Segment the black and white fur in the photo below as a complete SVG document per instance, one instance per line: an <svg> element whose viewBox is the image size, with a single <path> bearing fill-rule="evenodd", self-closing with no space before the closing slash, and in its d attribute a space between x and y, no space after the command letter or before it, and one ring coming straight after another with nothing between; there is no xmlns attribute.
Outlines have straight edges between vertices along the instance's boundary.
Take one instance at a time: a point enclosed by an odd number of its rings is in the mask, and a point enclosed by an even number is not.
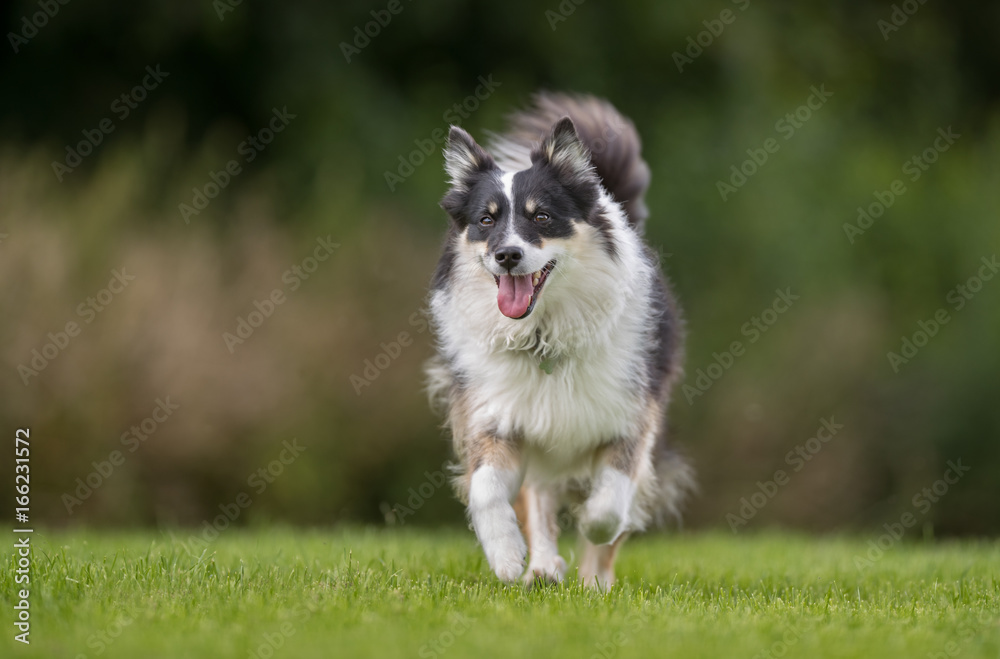
<svg viewBox="0 0 1000 659"><path fill-rule="evenodd" d="M513 116L511 130L483 150L462 128L452 127L444 154L451 187L441 203L451 218L443 253L432 283L430 307L439 355L427 365L432 399L444 409L459 463L455 483L492 570L502 581L562 581L567 565L557 552L558 511L569 505L585 542L578 576L590 586L611 586L615 553L626 536L677 512L684 493L692 484L690 469L666 445L666 411L670 390L679 372L683 324L656 257L641 238L646 209L642 199L650 177L634 126L607 103L590 97L540 94L534 108ZM525 312L527 281L536 282ZM530 542L530 560L525 567L527 549L521 528Z"/></svg>

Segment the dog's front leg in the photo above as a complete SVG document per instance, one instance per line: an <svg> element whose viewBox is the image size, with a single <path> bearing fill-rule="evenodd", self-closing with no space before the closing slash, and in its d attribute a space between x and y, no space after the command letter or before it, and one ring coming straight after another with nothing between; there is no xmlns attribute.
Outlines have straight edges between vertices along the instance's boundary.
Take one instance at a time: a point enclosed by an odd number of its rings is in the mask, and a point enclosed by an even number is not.
<svg viewBox="0 0 1000 659"><path fill-rule="evenodd" d="M520 487L523 474L519 452L509 443L490 438L482 440L476 461L473 465L469 488L469 513L475 531L490 565L498 578L508 583L516 581L523 573L526 545L520 531L512 503Z"/></svg>
<svg viewBox="0 0 1000 659"><path fill-rule="evenodd" d="M567 567L563 558L559 555L558 546L559 529L557 515L560 503L559 494L554 487L543 484L527 484L522 488L520 501L522 521L530 547L530 558L528 568L523 578L525 584L530 586L537 580L546 583L558 583L563 580Z"/></svg>
<svg viewBox="0 0 1000 659"><path fill-rule="evenodd" d="M622 440L605 448L599 458L593 474L590 494L584 504L580 520L580 530L587 539L595 545L606 545L612 543L628 529L630 512L636 495L637 487L634 477L636 470L636 461L641 459L638 442Z"/></svg>

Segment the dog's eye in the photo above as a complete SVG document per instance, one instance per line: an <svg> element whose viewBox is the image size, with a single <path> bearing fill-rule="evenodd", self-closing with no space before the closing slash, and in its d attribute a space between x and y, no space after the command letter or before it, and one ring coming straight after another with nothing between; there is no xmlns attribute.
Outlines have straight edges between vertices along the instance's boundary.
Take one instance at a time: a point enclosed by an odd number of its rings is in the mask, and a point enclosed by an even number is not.
<svg viewBox="0 0 1000 659"><path fill-rule="evenodd" d="M535 222L544 222L549 221L550 217L547 213L543 212L537 212L534 217Z"/></svg>
<svg viewBox="0 0 1000 659"><path fill-rule="evenodd" d="M493 218L489 216L483 216L479 221L480 225L485 226L493 226L494 222Z"/></svg>

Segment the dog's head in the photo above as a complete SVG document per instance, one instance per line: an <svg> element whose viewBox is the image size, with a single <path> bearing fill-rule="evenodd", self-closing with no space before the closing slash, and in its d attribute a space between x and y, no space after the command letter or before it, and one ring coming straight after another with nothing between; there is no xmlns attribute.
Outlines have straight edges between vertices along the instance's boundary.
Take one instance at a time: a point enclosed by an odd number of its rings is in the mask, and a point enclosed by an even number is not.
<svg viewBox="0 0 1000 659"><path fill-rule="evenodd" d="M601 183L592 166L590 153L580 140L572 121L567 117L557 122L531 155L531 167L517 172L504 172L491 156L463 129L453 126L445 149L446 169L451 179L451 188L440 203L457 225L460 240L466 243L464 252L480 262L483 272L493 277L497 286L497 304L502 314L513 319L524 319L533 311L552 272L571 256L570 251L582 223L593 223L601 193Z"/></svg>

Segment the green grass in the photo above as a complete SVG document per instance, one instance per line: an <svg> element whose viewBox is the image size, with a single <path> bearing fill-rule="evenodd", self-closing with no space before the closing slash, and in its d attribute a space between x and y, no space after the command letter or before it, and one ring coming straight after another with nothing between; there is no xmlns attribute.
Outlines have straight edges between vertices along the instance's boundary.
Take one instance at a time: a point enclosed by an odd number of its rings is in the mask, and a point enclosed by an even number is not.
<svg viewBox="0 0 1000 659"><path fill-rule="evenodd" d="M782 534L648 536L629 541L619 561L619 584L609 593L592 592L573 584L531 591L499 584L488 572L470 531L368 530L303 531L278 528L260 531L228 530L198 559L155 532L37 532L31 606L33 623L30 647L13 642L13 562L8 549L1 578L5 630L0 656L84 657L477 657L723 657L1000 657L1000 542L902 543L862 572L853 559L867 550L867 538L814 538ZM575 548L567 541L564 556Z"/></svg>

